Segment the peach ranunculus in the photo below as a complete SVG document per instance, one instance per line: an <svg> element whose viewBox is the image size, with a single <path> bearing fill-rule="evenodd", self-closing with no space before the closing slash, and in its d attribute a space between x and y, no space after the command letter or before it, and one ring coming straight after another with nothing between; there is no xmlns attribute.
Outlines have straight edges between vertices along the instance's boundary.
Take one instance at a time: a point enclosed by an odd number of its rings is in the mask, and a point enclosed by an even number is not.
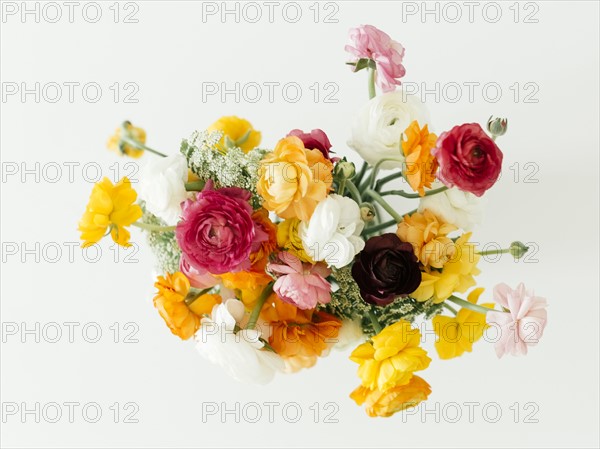
<svg viewBox="0 0 600 449"><path fill-rule="evenodd" d="M454 242L446 235L458 229L456 226L446 223L436 216L429 210L424 210L422 213L416 212L411 215L405 215L402 222L398 223L397 233L398 237L404 242L412 244L416 256L423 266L437 268L442 268L448 260L454 256L456 250Z"/></svg>
<svg viewBox="0 0 600 449"><path fill-rule="evenodd" d="M274 294L266 304L261 313L261 319L269 323L270 332L269 343L276 353L281 356L286 364L286 371L291 372L307 367L313 366L316 362L318 357L326 355L331 346L337 341L338 333L341 326L341 320L332 315L322 311L308 310L301 310L290 304L285 303Z"/></svg>
<svg viewBox="0 0 600 449"><path fill-rule="evenodd" d="M330 191L332 182L332 163L326 159L318 149L308 150L299 138L294 136L288 136L278 142L273 152L269 153L262 161L261 172L257 187L258 192L264 200L263 206L270 211L285 219L296 217L304 221L309 220L318 203L324 199Z"/></svg>
<svg viewBox="0 0 600 449"><path fill-rule="evenodd" d="M418 123L415 119L404 132L406 139L402 141L402 148L405 159L405 176L411 188L421 196L425 195L424 187L431 188L431 184L435 179L435 175L438 168L438 164L437 160L431 153L431 149L435 147L437 136L433 133L429 133L427 124L421 129Z"/></svg>
<svg viewBox="0 0 600 449"><path fill-rule="evenodd" d="M277 233L278 229L276 225L270 220L268 210L261 208L253 213L252 218L255 224L255 237L251 248L250 259L253 271L263 270L268 262L269 256L277 250Z"/></svg>
<svg viewBox="0 0 600 449"><path fill-rule="evenodd" d="M159 276L155 285L158 291L153 300L155 306L173 334L179 336L181 339L186 340L193 336L200 326L201 315L210 313L214 305L221 303L221 296L213 294L203 294L191 300L187 298L190 291L190 284L188 279L180 271L172 274L168 273L164 276Z"/></svg>
<svg viewBox="0 0 600 449"><path fill-rule="evenodd" d="M226 273L219 275L225 288L235 291L237 296L244 304L247 309L252 309L268 283L274 280L272 277L263 271L240 271L232 273Z"/></svg>
<svg viewBox="0 0 600 449"><path fill-rule="evenodd" d="M361 385L352 392L350 396L359 406L364 403L367 414L371 417L390 417L395 413L416 406L427 398L431 392L431 388L429 384L419 376L414 375L407 384L395 387L382 392L376 389L372 390Z"/></svg>

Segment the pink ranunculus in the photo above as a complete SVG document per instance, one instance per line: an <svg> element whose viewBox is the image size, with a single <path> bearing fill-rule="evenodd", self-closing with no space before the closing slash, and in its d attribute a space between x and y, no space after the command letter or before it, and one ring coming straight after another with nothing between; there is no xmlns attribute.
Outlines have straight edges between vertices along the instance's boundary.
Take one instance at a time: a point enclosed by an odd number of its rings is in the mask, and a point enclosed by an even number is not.
<svg viewBox="0 0 600 449"><path fill-rule="evenodd" d="M237 187L214 189L212 181L208 181L206 187L196 195L196 199L186 200L182 205L182 219L178 224L176 230L176 239L188 264L201 273L207 271L213 274L220 274L233 271L245 270L250 267L249 257L255 234L254 223L252 219L252 208L248 202L251 196L250 192Z"/></svg>
<svg viewBox="0 0 600 449"><path fill-rule="evenodd" d="M514 355L527 354L527 347L536 345L543 334L547 322L546 299L536 296L525 288L524 284L520 283L515 290L503 283L494 287L494 300L502 307L509 310L509 312L487 312L487 323L495 326L500 333L499 338L495 345L496 355L500 357L507 353Z"/></svg>
<svg viewBox="0 0 600 449"><path fill-rule="evenodd" d="M201 271L191 266L191 265L183 254L180 260L180 271L187 277L189 281L191 286L195 288L204 289L212 287L220 283L220 279L214 276L206 270Z"/></svg>
<svg viewBox="0 0 600 449"><path fill-rule="evenodd" d="M313 129L310 133L306 133L299 129L294 129L288 133L288 136L295 136L301 139L306 149L318 149L323 155L326 159L331 160L330 155L330 149L332 146L325 132L320 129Z"/></svg>
<svg viewBox="0 0 600 449"><path fill-rule="evenodd" d="M494 185L500 175L503 158L503 154L496 144L484 131L479 124L472 123L456 126L449 131L441 134L432 153L438 160L440 168L438 175L440 181L449 187L457 187L461 190L481 196Z"/></svg>
<svg viewBox="0 0 600 449"><path fill-rule="evenodd" d="M331 298L331 287L325 278L330 274L330 270L323 264L319 263L315 265L308 263L303 263L295 256L287 252L281 252L277 255L280 263L271 263L267 266L267 270L278 276L273 288L276 293L282 300L295 306L301 309L311 309L316 307L318 303L323 304L330 302Z"/></svg>
<svg viewBox="0 0 600 449"><path fill-rule="evenodd" d="M362 58L373 60L376 64L377 74L376 82L383 92L393 91L397 85L401 84L399 79L404 76L406 71L402 63L405 50L401 44L391 39L390 36L372 25L363 25L351 29L349 34L352 43L345 46L345 50L356 57L355 63Z"/></svg>

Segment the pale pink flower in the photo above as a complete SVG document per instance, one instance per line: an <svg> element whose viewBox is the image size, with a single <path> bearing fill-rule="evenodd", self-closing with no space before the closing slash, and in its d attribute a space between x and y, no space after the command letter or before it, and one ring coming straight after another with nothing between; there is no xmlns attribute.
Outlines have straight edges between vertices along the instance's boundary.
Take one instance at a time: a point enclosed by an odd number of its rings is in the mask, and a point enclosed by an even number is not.
<svg viewBox="0 0 600 449"><path fill-rule="evenodd" d="M323 264L318 263L314 265L307 263L303 263L295 256L287 252L280 252L278 258L280 263L270 263L267 267L268 271L279 276L273 287L274 291L282 300L295 306L301 309L310 309L315 308L318 303L325 304L331 300L331 287L325 278L330 274L330 270Z"/></svg>
<svg viewBox="0 0 600 449"><path fill-rule="evenodd" d="M376 84L385 92L393 91L396 85L401 85L399 79L405 75L405 69L402 63L405 51L403 46L399 43L391 39L390 36L372 25L363 25L351 29L349 34L352 44L345 46L345 50L356 57L355 63L362 58L370 59L374 61L376 65L377 73Z"/></svg>
<svg viewBox="0 0 600 449"><path fill-rule="evenodd" d="M496 355L500 357L507 353L514 355L527 354L527 347L536 345L541 337L547 322L546 299L534 296L533 292L527 290L521 282L514 291L507 285L503 283L497 285L494 289L494 301L509 312L487 312L487 323L496 326L500 332L499 339L495 345Z"/></svg>

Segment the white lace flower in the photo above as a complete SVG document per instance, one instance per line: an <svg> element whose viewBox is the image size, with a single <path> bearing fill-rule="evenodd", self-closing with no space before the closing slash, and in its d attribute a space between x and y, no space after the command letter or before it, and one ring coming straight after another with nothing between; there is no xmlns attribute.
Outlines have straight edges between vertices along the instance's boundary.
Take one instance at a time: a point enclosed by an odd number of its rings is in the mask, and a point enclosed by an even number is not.
<svg viewBox="0 0 600 449"><path fill-rule="evenodd" d="M402 162L404 158L401 147L401 136L412 121L417 120L421 127L429 123L429 116L425 106L417 96L407 94L401 89L377 96L367 102L358 112L354 120L352 131L352 136L348 143L362 158L372 166L384 158L398 158L402 160L398 162L391 161L382 163L381 168L385 169L402 168Z"/></svg>
<svg viewBox="0 0 600 449"><path fill-rule="evenodd" d="M421 212L427 208L446 222L454 225L466 231L471 231L475 225L480 224L483 218L483 209L484 201L483 197L478 197L471 193L462 191L457 188L451 188L443 192L429 196L424 197L420 199L419 210ZM438 181L432 184L432 189L438 188L442 186Z"/></svg>
<svg viewBox="0 0 600 449"><path fill-rule="evenodd" d="M179 153L165 157L157 157L150 160L144 168L141 175L139 191L140 196L146 203L146 207L148 211L165 221L169 225L176 225L181 214L181 204L187 197L187 193L185 187L185 183L188 179L188 169L186 159L183 155Z"/></svg>
<svg viewBox="0 0 600 449"><path fill-rule="evenodd" d="M299 234L306 252L315 261L324 261L330 266L341 268L347 265L353 260L354 256L364 248L364 242L359 235L364 227L358 204L351 199L336 194L332 194L318 204L309 222L302 222L299 227Z"/></svg>
<svg viewBox="0 0 600 449"><path fill-rule="evenodd" d="M272 380L276 371L281 371L284 367L282 359L276 354L264 348L264 343L260 340L261 332L255 329L243 329L234 333L236 326L242 322L245 313L243 303L236 299L231 299L214 307L210 318L203 318L201 326L195 336L197 350L204 357L213 363L222 367L232 378L245 383L266 384Z"/></svg>

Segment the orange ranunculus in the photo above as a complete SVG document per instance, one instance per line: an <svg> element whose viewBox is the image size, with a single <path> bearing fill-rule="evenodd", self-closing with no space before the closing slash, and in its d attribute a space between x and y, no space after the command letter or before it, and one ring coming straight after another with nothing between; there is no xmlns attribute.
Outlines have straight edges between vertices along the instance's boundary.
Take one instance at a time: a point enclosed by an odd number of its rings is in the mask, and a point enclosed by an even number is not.
<svg viewBox="0 0 600 449"><path fill-rule="evenodd" d="M405 173L407 181L414 191L418 192L421 197L425 195L424 187L431 188L431 183L435 180L435 176L438 166L437 159L431 154L431 150L435 145L438 137L433 133L429 133L427 124L421 129L415 119L404 132L406 139L402 141L402 148L405 158Z"/></svg>
<svg viewBox="0 0 600 449"><path fill-rule="evenodd" d="M454 256L456 250L454 242L446 235L458 229L456 226L446 223L436 216L429 210L424 210L422 213L416 212L411 215L405 215L402 221L398 224L397 231L397 236L404 242L411 243L414 249L415 254L420 262L426 267L443 268L444 264Z"/></svg>
<svg viewBox="0 0 600 449"><path fill-rule="evenodd" d="M278 142L273 152L269 153L262 161L261 168L261 175L257 184L257 190L264 200L263 206L284 219L296 217L304 221L309 220L317 204L327 196L331 188L333 164L319 151L315 149L311 150L306 149L300 139L294 136L288 136Z"/></svg>
<svg viewBox="0 0 600 449"><path fill-rule="evenodd" d="M361 385L351 393L350 397L360 406L365 402L367 414L371 417L388 417L397 412L405 410L408 408L414 407L427 398L431 392L431 388L427 382L415 374L407 384L395 387L382 392L378 390L372 390Z"/></svg>
<svg viewBox="0 0 600 449"><path fill-rule="evenodd" d="M278 354L285 359L292 359L285 363L289 371L293 371L314 365L317 357L324 354L337 337L341 324L341 320L334 316L325 312L310 310L301 310L290 304L284 302L274 294L266 303L261 315L262 319L269 322L270 328L269 343Z"/></svg>
<svg viewBox="0 0 600 449"><path fill-rule="evenodd" d="M268 211L264 207L255 212L252 216L257 234L259 238L256 245L257 247L253 245L250 259L253 271L263 271L271 254L277 250L277 226L270 220Z"/></svg>
<svg viewBox="0 0 600 449"><path fill-rule="evenodd" d="M263 271L239 271L241 272L230 273L226 273L219 275L225 288L237 291L236 295L244 304L247 309L252 309L268 283L274 279Z"/></svg>
<svg viewBox="0 0 600 449"><path fill-rule="evenodd" d="M179 336L181 339L186 340L193 336L200 326L200 315L211 312L213 306L221 302L220 296L208 294L201 295L188 305L185 300L190 290L190 282L180 271L172 274L168 273L164 276L159 276L156 283L154 284L158 291L153 300L155 306L173 334Z"/></svg>

